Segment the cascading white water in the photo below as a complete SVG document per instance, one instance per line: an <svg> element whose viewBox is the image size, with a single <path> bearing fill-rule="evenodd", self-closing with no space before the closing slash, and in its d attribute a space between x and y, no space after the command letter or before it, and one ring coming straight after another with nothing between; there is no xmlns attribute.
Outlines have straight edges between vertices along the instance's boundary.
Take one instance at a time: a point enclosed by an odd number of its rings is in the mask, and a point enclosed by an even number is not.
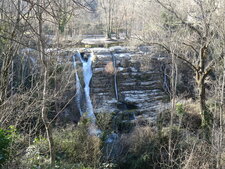
<svg viewBox="0 0 225 169"><path fill-rule="evenodd" d="M93 108L90 96L90 83L92 76L92 65L93 53L90 53L89 57L88 58L86 62L85 60L81 58L81 59L83 66L83 73L85 86L84 88L86 100L87 108L87 114L88 112L87 116L94 122L96 121L96 118L93 111Z"/></svg>
<svg viewBox="0 0 225 169"><path fill-rule="evenodd" d="M85 85L84 90L86 101L86 107L87 117L91 119L92 122L96 122L96 118L93 111L93 108L90 96L90 83L92 76L92 65L93 53L90 53L88 57L87 58L87 59L82 58L81 54L79 53L81 52L77 52L78 55L82 63L83 67L83 73L84 83Z"/></svg>
<svg viewBox="0 0 225 169"><path fill-rule="evenodd" d="M79 77L77 72L76 65L76 59L75 57L77 56L73 55L73 64L75 72L75 76L76 82L75 87L76 85L76 95L75 97L77 98L75 98L79 112L80 112L80 116L84 115L83 114L82 110L81 109L81 86Z"/></svg>
<svg viewBox="0 0 225 169"><path fill-rule="evenodd" d="M83 77L85 86L84 87L85 98L86 102L86 107L85 105L86 110L84 111L82 112L81 107L81 96L82 98L81 86L79 77L76 71L76 91L77 89L76 96L76 101L81 117L85 111L87 113L87 117L91 120L91 123L89 127L89 134L92 135L98 136L101 135L102 132L98 128L96 125L96 118L93 111L93 108L90 96L90 83L92 76L92 65L93 53L91 53L85 56L85 57L80 55L82 54L78 51L77 52L73 57L73 61L74 69L76 70L76 58L77 56L80 60L82 64L83 70Z"/></svg>

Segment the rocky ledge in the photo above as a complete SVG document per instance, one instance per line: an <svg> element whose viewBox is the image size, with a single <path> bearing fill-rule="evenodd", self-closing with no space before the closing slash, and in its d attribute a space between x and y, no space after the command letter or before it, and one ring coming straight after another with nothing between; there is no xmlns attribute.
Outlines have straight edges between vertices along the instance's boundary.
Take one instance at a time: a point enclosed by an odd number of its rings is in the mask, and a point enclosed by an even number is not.
<svg viewBox="0 0 225 169"><path fill-rule="evenodd" d="M164 102L168 97L165 93L163 89L163 73L161 70L162 66L164 63L159 56L153 55L149 53L145 54L142 52L119 47L115 47L112 49L94 49L95 58L92 64L93 73L91 85L91 96L94 108L94 113L102 113L123 112L129 110L135 112L135 119L143 119L148 120L152 123L156 123L157 113L160 109L164 109ZM118 93L118 97L115 95L117 87ZM113 56L115 60L113 63ZM116 85L114 84L116 79Z"/></svg>

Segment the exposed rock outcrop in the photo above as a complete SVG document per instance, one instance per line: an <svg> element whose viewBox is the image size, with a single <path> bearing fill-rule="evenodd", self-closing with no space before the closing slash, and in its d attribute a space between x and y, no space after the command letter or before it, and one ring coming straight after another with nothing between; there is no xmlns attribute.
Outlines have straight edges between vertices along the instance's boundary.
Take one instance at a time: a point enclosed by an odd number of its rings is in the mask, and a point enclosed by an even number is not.
<svg viewBox="0 0 225 169"><path fill-rule="evenodd" d="M93 74L91 86L91 95L95 113L99 113L118 112L125 109L135 109L135 113L137 116L137 118L145 117L145 120L150 120L150 122L156 122L156 119L158 110L163 108L161 103L167 98L166 94L163 90L163 73L161 70L161 66L163 62L157 57L150 54L146 55L142 53L135 51L130 51L125 48L115 48L110 50L113 52L111 53L109 49L95 49L94 51L96 56L93 62ZM115 91L114 78L114 74L116 70L117 77L117 86L118 90L119 100L116 100ZM114 67L112 62L112 53L116 59L116 66ZM122 106L124 104L125 108Z"/></svg>
<svg viewBox="0 0 225 169"><path fill-rule="evenodd" d="M162 65L165 65L165 57L161 57L153 53L139 50L120 47L114 47L112 48L92 48L94 55L92 62L92 71L93 73L90 85L90 93L92 104L94 109L94 113L116 113L117 115L118 121L128 122L129 123L133 121L134 123L139 122L142 124L150 123L154 125L156 123L157 113L165 108L167 96L163 89L163 74ZM78 58L77 61L77 67L78 75L80 79L82 96L81 99L81 109L85 110L85 97L83 89L84 87L84 76L82 68L82 64ZM80 115L77 107L74 98L63 111L60 115L74 114L74 121L78 121L76 114ZM72 61L71 57L77 49L71 49L71 50L60 52L60 56L64 56L65 60ZM115 78L116 79L118 98L116 97ZM77 92L71 92L73 95ZM114 55L114 63L112 55Z"/></svg>

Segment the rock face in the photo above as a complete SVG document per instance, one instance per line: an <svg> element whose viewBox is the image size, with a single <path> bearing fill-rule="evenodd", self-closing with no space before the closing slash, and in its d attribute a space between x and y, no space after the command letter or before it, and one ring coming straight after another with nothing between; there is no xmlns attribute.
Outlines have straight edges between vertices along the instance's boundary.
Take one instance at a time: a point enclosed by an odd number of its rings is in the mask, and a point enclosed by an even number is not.
<svg viewBox="0 0 225 169"><path fill-rule="evenodd" d="M136 118L144 117L152 122L156 122L157 113L159 109L162 109L162 103L167 97L163 89L163 72L161 71L161 67L163 63L159 58L155 56L145 55L142 53L135 51L130 51L125 48L117 48L115 46L111 53L108 49L100 49L102 50L94 49L95 57L92 64L93 73L91 85L91 96L94 108L94 112L97 113L119 112L119 111L127 109L135 109ZM118 91L118 99L117 101L115 93L116 87ZM112 53L116 59L115 64L113 64ZM116 76L117 87L115 85L115 78Z"/></svg>

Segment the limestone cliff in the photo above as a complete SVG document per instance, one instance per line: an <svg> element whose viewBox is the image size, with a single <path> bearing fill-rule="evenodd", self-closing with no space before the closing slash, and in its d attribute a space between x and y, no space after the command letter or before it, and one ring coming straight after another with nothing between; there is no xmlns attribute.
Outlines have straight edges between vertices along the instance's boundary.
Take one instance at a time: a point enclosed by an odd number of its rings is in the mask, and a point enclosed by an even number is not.
<svg viewBox="0 0 225 169"><path fill-rule="evenodd" d="M162 64L164 64L159 57L148 54L144 55L143 53L133 50L129 50L125 48L116 48L115 46L111 53L109 49L94 49L95 55L96 56L92 64L93 74L91 86L91 96L94 108L94 113L100 113L117 112L122 111L126 109L133 109L137 117L143 117L143 116L153 122L156 121L157 114L158 110L163 108L161 103L165 100L167 96L163 90L163 73L161 70ZM115 74L116 72L116 77L118 92L118 100L116 99L115 90ZM114 66L113 62L112 55L114 55L116 61Z"/></svg>

